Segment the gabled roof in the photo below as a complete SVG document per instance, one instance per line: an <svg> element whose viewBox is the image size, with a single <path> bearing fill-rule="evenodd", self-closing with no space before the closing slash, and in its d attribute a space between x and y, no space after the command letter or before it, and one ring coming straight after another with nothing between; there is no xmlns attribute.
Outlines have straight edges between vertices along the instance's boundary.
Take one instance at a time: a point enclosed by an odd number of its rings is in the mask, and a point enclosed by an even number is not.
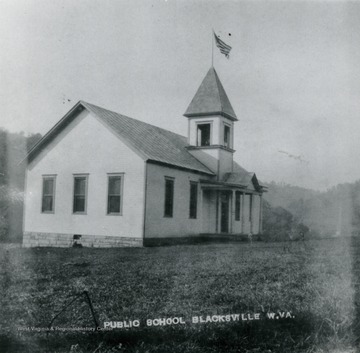
<svg viewBox="0 0 360 353"><path fill-rule="evenodd" d="M256 191L262 191L262 187L259 183L255 173L248 173L250 172L244 173L240 172L236 173L237 172L233 172L229 173L225 173L223 177L222 182L226 184L236 185L240 185L245 187L249 187L252 183Z"/></svg>
<svg viewBox="0 0 360 353"><path fill-rule="evenodd" d="M225 183L242 185L247 187L251 184L254 184L253 185L257 191L264 191L267 187L257 179L256 174L253 172L249 172L245 170L245 169L235 162L233 162L233 172L229 173L225 173L222 180Z"/></svg>
<svg viewBox="0 0 360 353"><path fill-rule="evenodd" d="M225 173L223 178L222 181L227 183L245 185L243 186L248 186L251 184L254 173L236 173L232 172L230 173Z"/></svg>
<svg viewBox="0 0 360 353"><path fill-rule="evenodd" d="M234 160L233 165L233 172L225 173L220 181L208 180L200 179L200 182L205 185L219 190L228 188L235 189L239 188L246 192L252 192L251 188L248 188L252 185L256 191L260 193L267 192L267 186L263 185L256 177L255 173L247 171L237 163Z"/></svg>
<svg viewBox="0 0 360 353"><path fill-rule="evenodd" d="M187 151L187 139L180 135L120 114L105 109L83 101L80 101L40 140L28 154L28 161L33 160L40 151L49 144L51 140L61 132L65 126L75 119L79 111L86 109L125 143L137 153L145 160L155 162L204 173L210 175L215 175L209 169Z"/></svg>
<svg viewBox="0 0 360 353"><path fill-rule="evenodd" d="M205 77L191 102L184 115L184 116L189 117L209 115L222 115L232 120L238 120L229 100L226 93L214 68L212 66Z"/></svg>

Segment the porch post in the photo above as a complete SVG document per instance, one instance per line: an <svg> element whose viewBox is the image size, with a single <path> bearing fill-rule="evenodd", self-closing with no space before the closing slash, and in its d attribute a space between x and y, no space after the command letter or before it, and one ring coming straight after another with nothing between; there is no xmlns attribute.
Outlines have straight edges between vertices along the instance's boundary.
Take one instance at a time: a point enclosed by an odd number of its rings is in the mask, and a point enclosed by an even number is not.
<svg viewBox="0 0 360 353"><path fill-rule="evenodd" d="M250 223L250 232L252 235L253 231L253 222L254 216L253 212L254 208L254 194L250 194L249 197L250 197L249 204L249 209L250 215L249 219Z"/></svg>
<svg viewBox="0 0 360 353"><path fill-rule="evenodd" d="M232 194L231 211L231 218L230 223L231 221L230 228L230 232L231 234L234 233L235 216L235 190L232 190Z"/></svg>
<svg viewBox="0 0 360 353"><path fill-rule="evenodd" d="M220 207L219 196L219 192L220 191L216 190L216 233L220 233L219 228L220 228L219 224L220 224L219 220L220 214L220 209L219 211Z"/></svg>
<svg viewBox="0 0 360 353"><path fill-rule="evenodd" d="M259 220L259 233L262 234L263 230L263 223L262 225L263 221L263 198L261 193L260 196L260 203Z"/></svg>
<svg viewBox="0 0 360 353"><path fill-rule="evenodd" d="M198 205L197 206L198 217L201 221L201 229L200 233L203 233L204 231L204 225L203 208L203 190L200 185L199 189L200 193L199 201L200 201Z"/></svg>
<svg viewBox="0 0 360 353"><path fill-rule="evenodd" d="M241 194L241 232L243 235L244 231L244 223L245 221L244 216L244 212L245 196L246 195L243 191Z"/></svg>

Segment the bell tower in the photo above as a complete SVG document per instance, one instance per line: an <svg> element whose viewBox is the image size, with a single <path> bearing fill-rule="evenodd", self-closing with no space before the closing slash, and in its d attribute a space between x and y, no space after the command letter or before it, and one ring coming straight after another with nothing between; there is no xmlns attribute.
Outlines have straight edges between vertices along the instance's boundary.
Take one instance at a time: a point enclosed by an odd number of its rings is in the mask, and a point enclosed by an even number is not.
<svg viewBox="0 0 360 353"><path fill-rule="evenodd" d="M234 123L238 120L214 67L211 67L201 84L185 113L184 116L188 118L188 141L189 145L188 149L190 153L204 164L217 175L217 179L221 180L224 173L233 172L233 159Z"/></svg>

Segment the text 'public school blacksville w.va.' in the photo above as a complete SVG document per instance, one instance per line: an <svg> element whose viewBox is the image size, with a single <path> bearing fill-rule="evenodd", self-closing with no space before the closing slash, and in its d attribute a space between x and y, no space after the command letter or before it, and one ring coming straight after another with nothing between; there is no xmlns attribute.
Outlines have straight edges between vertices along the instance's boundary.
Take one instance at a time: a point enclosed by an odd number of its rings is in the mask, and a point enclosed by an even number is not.
<svg viewBox="0 0 360 353"><path fill-rule="evenodd" d="M102 247L143 246L147 239L198 236L204 234L257 234L262 232L262 195L266 187L259 182L255 174L248 172L233 161L234 147L234 128L238 119L215 70L211 67L191 102L184 115L188 121L188 138L177 134L82 101L77 103L37 144L28 154L28 163L26 175L23 243L24 247L41 246L69 247L76 243L85 246Z"/></svg>

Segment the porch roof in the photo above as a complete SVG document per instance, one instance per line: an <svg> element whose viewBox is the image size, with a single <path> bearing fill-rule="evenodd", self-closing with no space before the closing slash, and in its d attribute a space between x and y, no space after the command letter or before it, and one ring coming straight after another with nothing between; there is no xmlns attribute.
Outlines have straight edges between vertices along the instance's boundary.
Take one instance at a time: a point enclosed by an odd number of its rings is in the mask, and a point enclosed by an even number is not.
<svg viewBox="0 0 360 353"><path fill-rule="evenodd" d="M246 170L240 171L238 170L237 172L225 173L221 181L213 180L200 179L200 184L202 188L217 190L237 190L242 191L248 193L258 193L267 192L266 187L260 184L255 174L244 171Z"/></svg>
<svg viewBox="0 0 360 353"><path fill-rule="evenodd" d="M227 191L236 190L241 191L245 193L252 194L257 194L261 193L262 190L260 191L248 189L246 185L245 185L230 183L222 181L216 181L200 179L200 185L202 189L215 190L220 190L224 191L229 190Z"/></svg>

